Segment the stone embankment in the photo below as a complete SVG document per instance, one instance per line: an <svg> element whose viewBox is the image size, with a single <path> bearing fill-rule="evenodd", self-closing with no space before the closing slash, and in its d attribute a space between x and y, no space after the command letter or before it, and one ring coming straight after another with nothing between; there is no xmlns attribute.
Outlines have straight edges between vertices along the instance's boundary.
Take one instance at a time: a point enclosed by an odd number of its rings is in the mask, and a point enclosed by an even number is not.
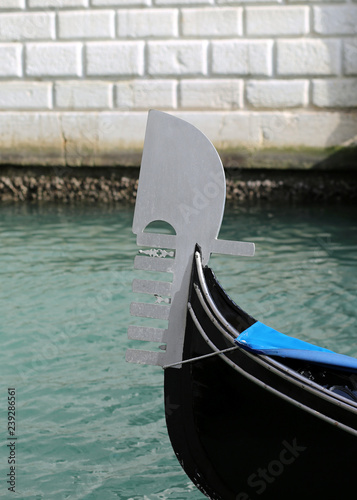
<svg viewBox="0 0 357 500"><path fill-rule="evenodd" d="M110 171L103 175L87 172L80 172L76 175L72 171L59 174L55 172L37 175L32 172L21 174L18 169L14 171L0 173L0 201L6 201L59 202L63 203L80 202L121 203L134 203L136 196L138 179L138 169L128 175L114 173ZM324 201L357 202L357 178L350 173L344 176L338 175L319 173L307 176L295 173L286 175L278 172L231 172L227 171L227 201L232 202L244 202L250 200L256 200L309 202Z"/></svg>
<svg viewBox="0 0 357 500"><path fill-rule="evenodd" d="M0 200L4 201L8 200L21 201L47 201L70 202L86 201L107 203L112 202L132 202L136 198L137 179L132 179L128 177L115 178L95 177L83 177L50 175L30 176L32 175L14 176L0 176Z"/></svg>

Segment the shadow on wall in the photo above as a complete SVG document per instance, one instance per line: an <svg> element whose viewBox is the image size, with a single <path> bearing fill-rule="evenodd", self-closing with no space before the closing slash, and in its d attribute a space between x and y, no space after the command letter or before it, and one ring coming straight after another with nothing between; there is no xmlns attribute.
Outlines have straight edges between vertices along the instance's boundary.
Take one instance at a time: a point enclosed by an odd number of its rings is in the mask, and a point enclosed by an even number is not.
<svg viewBox="0 0 357 500"><path fill-rule="evenodd" d="M319 84L322 88L323 100L322 104L326 106L336 106L332 110L337 109L341 105L346 104L346 100L350 103L351 107L349 110L345 108L346 112L351 111L350 116L351 120L343 121L338 117L338 123L334 131L327 137L326 142L327 148L331 147L331 154L327 155L323 160L316 163L312 168L324 170L352 170L357 171L357 120L356 115L352 113L356 109L357 93L357 88L355 87L354 80L343 79L337 82L319 81L314 90L316 93L315 98L318 98ZM341 142L341 137L347 137L348 139ZM357 58L357 50L355 50L355 55Z"/></svg>
<svg viewBox="0 0 357 500"><path fill-rule="evenodd" d="M322 160L317 162L312 168L322 170L354 171L357 172L357 134L353 138L340 145L342 146L332 148L333 152Z"/></svg>
<svg viewBox="0 0 357 500"><path fill-rule="evenodd" d="M326 139L326 148L332 148L332 152L325 158L314 165L314 168L328 170L334 169L339 170L357 170L357 118L355 113L357 105L357 93L356 80L353 76L357 69L356 63L357 59L357 50L356 39L346 39L340 42L343 43L343 53L342 57L343 77L323 79L314 79L312 83L312 103L317 106L326 110L335 111L339 111L343 110L346 119L342 121L340 115L336 113L337 124L334 130ZM332 20L326 13L321 19L321 29L328 34ZM335 61L331 54L329 56L329 64L332 76L334 73L333 66L334 68ZM349 19L350 27L355 25L356 19Z"/></svg>

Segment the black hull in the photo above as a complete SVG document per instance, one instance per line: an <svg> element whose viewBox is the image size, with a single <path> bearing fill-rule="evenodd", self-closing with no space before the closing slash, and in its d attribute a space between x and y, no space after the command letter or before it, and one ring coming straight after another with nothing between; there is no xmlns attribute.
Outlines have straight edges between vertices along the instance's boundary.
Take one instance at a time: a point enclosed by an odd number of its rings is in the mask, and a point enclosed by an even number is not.
<svg viewBox="0 0 357 500"><path fill-rule="evenodd" d="M257 357L239 349L219 355L165 369L165 401L167 426L173 448L185 472L200 490L210 498L220 500L277 499L321 499L354 498L355 474L357 463L357 405L339 398L310 384L305 385L290 367L285 370L271 360ZM194 265L190 299L193 314L187 315L184 351L185 360L212 353L212 348L203 337L196 322L220 350L232 347L202 305L203 291ZM256 321L238 308L222 291L210 271L206 268L205 279L214 302L228 321L240 332Z"/></svg>

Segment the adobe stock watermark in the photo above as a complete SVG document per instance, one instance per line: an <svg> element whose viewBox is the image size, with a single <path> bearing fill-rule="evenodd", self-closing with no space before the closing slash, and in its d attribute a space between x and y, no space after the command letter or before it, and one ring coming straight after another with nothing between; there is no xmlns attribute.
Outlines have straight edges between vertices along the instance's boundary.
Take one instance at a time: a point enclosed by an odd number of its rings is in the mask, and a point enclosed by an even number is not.
<svg viewBox="0 0 357 500"><path fill-rule="evenodd" d="M218 195L224 192L225 184L222 184L222 176L221 172L215 173L217 174L210 173L208 182L203 185L201 189L194 187L193 190L192 204L188 205L181 202L178 207L180 213L184 220L186 224L190 223L191 216L199 215L202 210L206 209L209 205L211 200L215 199Z"/></svg>
<svg viewBox="0 0 357 500"><path fill-rule="evenodd" d="M254 496L263 494L268 488L270 484L274 483L283 474L286 467L291 466L308 447L299 445L296 438L294 438L291 443L285 440L282 443L283 447L278 457L270 462L265 468L258 468L256 472L252 473L247 480L247 484L254 493ZM250 500L251 498L249 493L245 492L241 492L237 495L235 500Z"/></svg>

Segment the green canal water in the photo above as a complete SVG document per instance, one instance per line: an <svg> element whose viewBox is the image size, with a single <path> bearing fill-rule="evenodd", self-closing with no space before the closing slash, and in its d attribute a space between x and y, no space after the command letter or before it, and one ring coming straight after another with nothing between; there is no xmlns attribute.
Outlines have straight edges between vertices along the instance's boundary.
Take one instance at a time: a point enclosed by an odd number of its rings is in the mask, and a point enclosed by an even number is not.
<svg viewBox="0 0 357 500"><path fill-rule="evenodd" d="M0 206L0 337L1 341L0 382L0 498L46 499L197 500L205 498L190 482L181 469L170 446L165 427L163 404L163 371L157 367L125 364L125 349L136 344L126 338L127 325L138 323L128 315L130 301L138 299L131 292L131 280L139 275L132 268L136 251L135 239L131 232L132 208L81 205L73 206L7 204ZM227 209L221 232L221 238L256 242L256 256L252 258L213 256L210 263L224 287L239 304L254 316L281 331L357 358L357 207L259 205ZM15 494L8 491L9 456L8 411L7 402L8 388L15 388L16 405Z"/></svg>

